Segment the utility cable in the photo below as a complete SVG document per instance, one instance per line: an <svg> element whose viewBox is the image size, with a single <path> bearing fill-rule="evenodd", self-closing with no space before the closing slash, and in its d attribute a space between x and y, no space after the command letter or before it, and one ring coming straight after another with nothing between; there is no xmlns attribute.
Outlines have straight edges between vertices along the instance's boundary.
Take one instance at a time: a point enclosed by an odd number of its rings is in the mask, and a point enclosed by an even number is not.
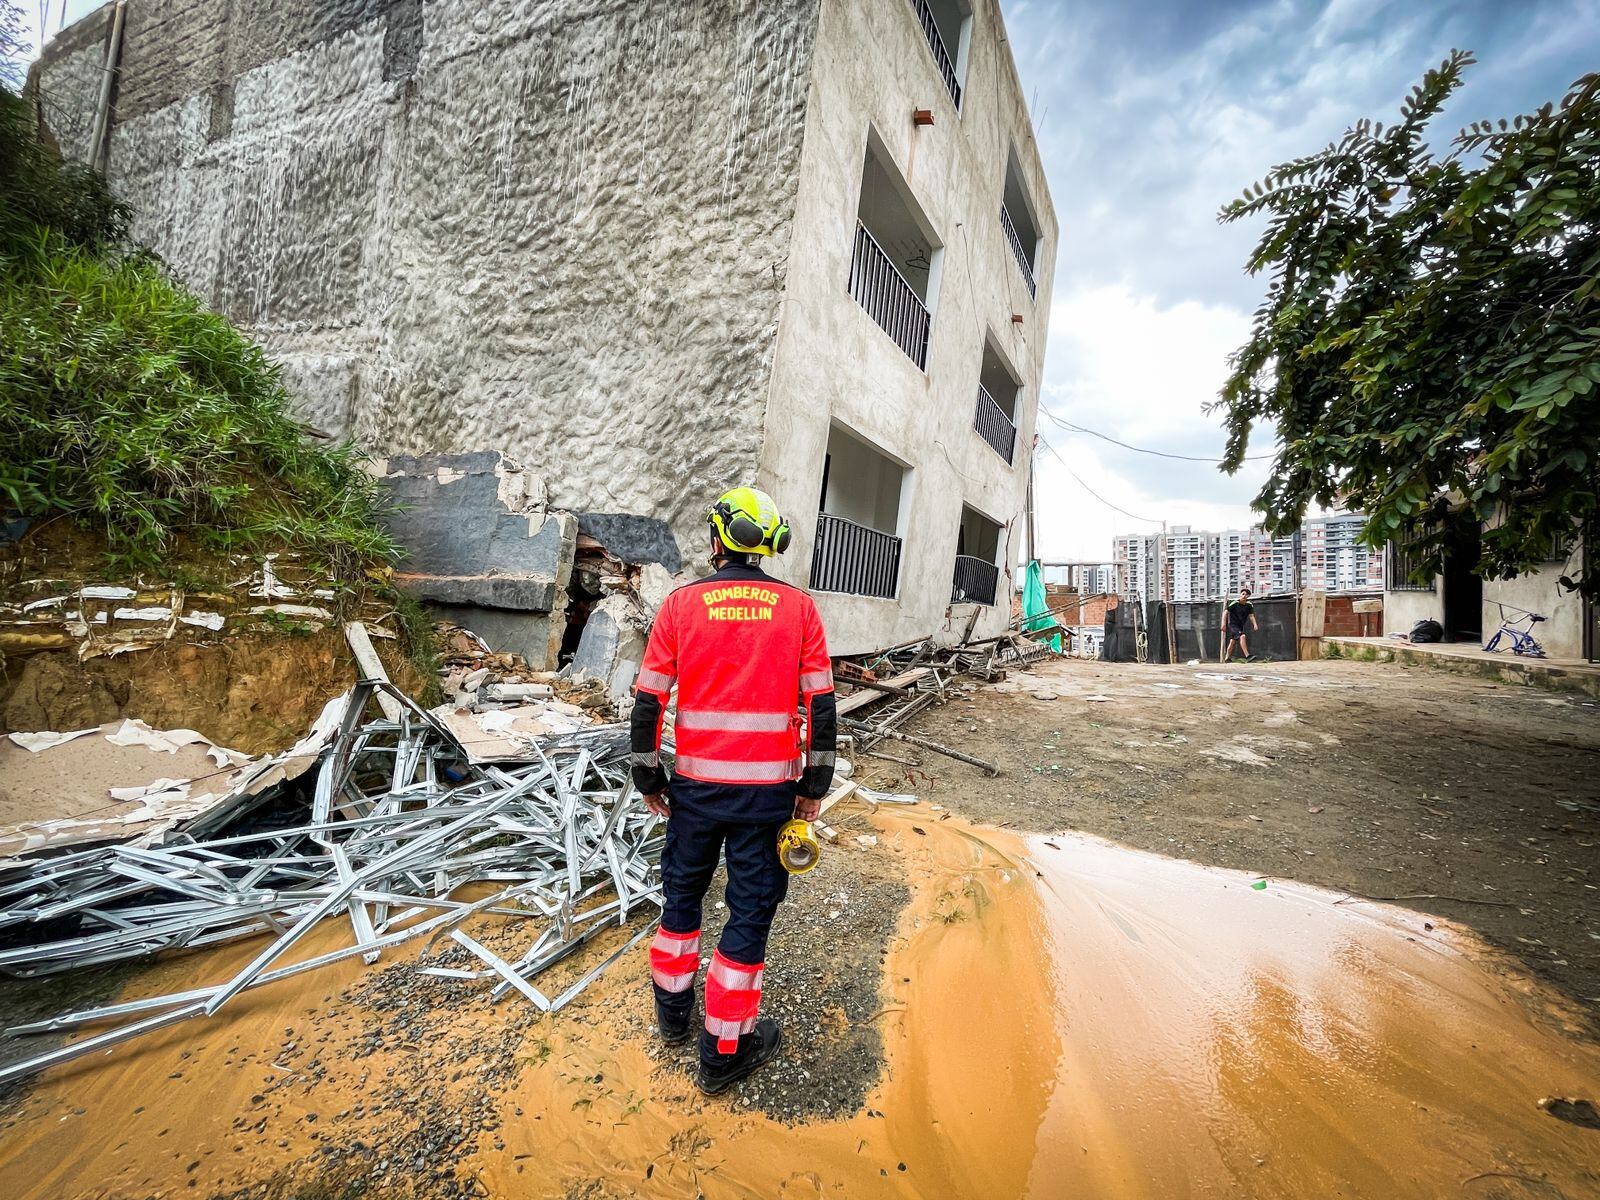
<svg viewBox="0 0 1600 1200"><path fill-rule="evenodd" d="M1038 440L1055 456L1069 476L1071 477L1092 496L1103 504L1120 514L1139 522L1164 526L1165 522L1133 514L1107 500L1096 492L1072 470L1060 454L1042 435L1038 435Z"/></svg>
<svg viewBox="0 0 1600 1200"><path fill-rule="evenodd" d="M1054 423L1069 432L1090 435L1127 450L1170 459L1185 461L1218 464L1225 460L1219 458L1179 454L1135 446L1118 440L1102 433L1065 420L1059 417L1040 404L1037 410ZM1245 455L1242 461L1252 461L1273 458L1273 454Z"/></svg>

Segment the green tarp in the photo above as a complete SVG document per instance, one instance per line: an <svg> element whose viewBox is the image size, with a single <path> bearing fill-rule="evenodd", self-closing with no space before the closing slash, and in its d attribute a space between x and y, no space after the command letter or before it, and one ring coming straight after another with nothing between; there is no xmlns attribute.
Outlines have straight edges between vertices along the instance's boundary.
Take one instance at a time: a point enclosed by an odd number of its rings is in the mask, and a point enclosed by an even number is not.
<svg viewBox="0 0 1600 1200"><path fill-rule="evenodd" d="M1044 630L1060 628L1059 622L1050 613L1040 563L1032 559L1027 565L1022 597L1023 615L1022 630L1026 633L1033 634ZM1057 654L1062 653L1061 637L1058 633L1051 636L1050 647Z"/></svg>

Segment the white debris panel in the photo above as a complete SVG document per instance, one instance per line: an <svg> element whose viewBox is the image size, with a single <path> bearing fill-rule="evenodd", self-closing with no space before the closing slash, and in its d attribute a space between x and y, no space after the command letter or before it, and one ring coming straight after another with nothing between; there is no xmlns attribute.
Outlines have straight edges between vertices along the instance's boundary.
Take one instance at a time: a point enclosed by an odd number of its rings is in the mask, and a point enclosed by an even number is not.
<svg viewBox="0 0 1600 1200"><path fill-rule="evenodd" d="M626 726L600 725L533 743L534 762L499 765L476 763L446 726L385 683L364 680L344 699L330 736L316 738L316 769L296 778L281 770L287 754L202 813L167 832L158 845L114 844L22 862L0 871L0 974L32 976L267 935L260 953L233 977L187 991L78 1012L11 1029L12 1034L57 1032L106 1023L112 1028L0 1069L0 1083L193 1017L213 1014L245 990L359 955L371 963L387 948L420 937L453 939L485 962L462 986L484 986L495 1000L514 989L544 1011L557 1011L625 950L650 932L660 907L659 862L665 826L646 810L629 783ZM626 945L564 991L548 996L533 983L543 970L641 909L646 919ZM460 927L486 914L527 926L525 949L514 959L488 953ZM319 921L347 919L354 935L351 946L300 961L290 952ZM375 716L380 691L402 702L398 721Z"/></svg>

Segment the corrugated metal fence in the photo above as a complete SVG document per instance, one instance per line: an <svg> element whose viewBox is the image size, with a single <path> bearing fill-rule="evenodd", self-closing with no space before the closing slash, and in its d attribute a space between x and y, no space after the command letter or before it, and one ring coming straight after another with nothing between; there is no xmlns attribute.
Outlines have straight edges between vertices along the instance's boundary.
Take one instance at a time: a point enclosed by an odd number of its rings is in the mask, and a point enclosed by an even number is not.
<svg viewBox="0 0 1600 1200"><path fill-rule="evenodd" d="M1223 645L1223 602L1124 602L1106 613L1103 660L1119 662L1138 662L1141 641L1144 647L1144 662L1218 662ZM1292 596L1258 598L1253 601L1258 628L1247 636L1251 659L1287 662L1298 658L1296 599ZM1174 654L1168 655L1167 608L1171 609Z"/></svg>

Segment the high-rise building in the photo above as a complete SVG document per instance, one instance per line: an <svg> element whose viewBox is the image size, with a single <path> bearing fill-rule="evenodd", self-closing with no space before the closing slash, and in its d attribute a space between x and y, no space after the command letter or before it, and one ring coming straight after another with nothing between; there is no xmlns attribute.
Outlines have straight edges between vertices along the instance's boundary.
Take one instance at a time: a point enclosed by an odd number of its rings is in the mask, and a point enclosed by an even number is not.
<svg viewBox="0 0 1600 1200"><path fill-rule="evenodd" d="M1383 554L1372 551L1358 540L1366 519L1362 514L1339 513L1307 520L1299 532L1274 538L1259 528L1212 533L1178 525L1159 535L1127 535L1114 538L1114 556L1126 568L1125 595L1182 602L1228 599L1246 586L1257 596L1293 594L1297 589L1316 589L1333 593L1383 590Z"/></svg>
<svg viewBox="0 0 1600 1200"><path fill-rule="evenodd" d="M1121 594L1144 600L1157 600L1161 593L1161 576L1159 564L1160 535L1133 534L1114 537L1113 556L1122 573Z"/></svg>
<svg viewBox="0 0 1600 1200"><path fill-rule="evenodd" d="M1305 553L1304 587L1331 592L1382 590L1384 586L1383 554L1364 545L1358 540L1367 518L1360 514L1339 513L1306 521L1302 529Z"/></svg>
<svg viewBox="0 0 1600 1200"><path fill-rule="evenodd" d="M1159 540L1161 598L1177 601L1201 601L1212 598L1213 589L1211 567L1215 534L1193 531L1190 526L1177 526L1162 534Z"/></svg>

